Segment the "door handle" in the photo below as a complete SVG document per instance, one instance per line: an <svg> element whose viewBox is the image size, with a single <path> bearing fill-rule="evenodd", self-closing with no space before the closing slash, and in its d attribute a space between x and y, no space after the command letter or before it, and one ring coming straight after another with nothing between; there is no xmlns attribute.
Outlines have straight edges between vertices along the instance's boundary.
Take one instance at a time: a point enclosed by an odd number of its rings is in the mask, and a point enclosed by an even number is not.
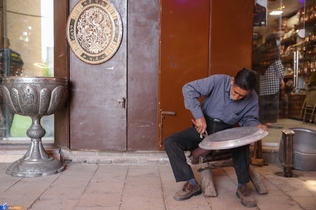
<svg viewBox="0 0 316 210"><path fill-rule="evenodd" d="M121 108L125 108L126 100L125 98L121 98L117 99L117 101L121 106Z"/></svg>
<svg viewBox="0 0 316 210"><path fill-rule="evenodd" d="M163 120L165 117L165 115L169 115L174 116L176 115L176 112L170 111L164 111L160 110L160 114L161 114L159 126L160 128L159 143L159 147L162 147L163 143L163 139L162 141L163 135Z"/></svg>
<svg viewBox="0 0 316 210"><path fill-rule="evenodd" d="M164 115L174 115L172 116L176 115L176 112L168 111L161 111L161 115L163 116Z"/></svg>

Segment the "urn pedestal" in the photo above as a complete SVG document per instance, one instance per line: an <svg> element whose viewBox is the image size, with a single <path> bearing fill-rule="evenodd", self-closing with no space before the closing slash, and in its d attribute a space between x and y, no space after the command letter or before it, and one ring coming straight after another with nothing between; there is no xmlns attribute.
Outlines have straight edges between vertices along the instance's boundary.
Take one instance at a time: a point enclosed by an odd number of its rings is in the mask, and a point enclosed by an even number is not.
<svg viewBox="0 0 316 210"><path fill-rule="evenodd" d="M5 77L2 83L2 93L5 104L7 105L12 113L30 117L32 119L32 123L30 127L27 131L27 135L31 140L29 148L23 158L16 161L7 169L6 173L12 176L19 177L35 177L51 175L58 173L64 170L64 165L59 161L48 155L45 150L42 143L42 138L46 133L45 129L41 126L41 118L47 115L51 115L57 112L64 103L67 97L67 92L68 78L40 77L31 77L11 76L9 77Z"/></svg>

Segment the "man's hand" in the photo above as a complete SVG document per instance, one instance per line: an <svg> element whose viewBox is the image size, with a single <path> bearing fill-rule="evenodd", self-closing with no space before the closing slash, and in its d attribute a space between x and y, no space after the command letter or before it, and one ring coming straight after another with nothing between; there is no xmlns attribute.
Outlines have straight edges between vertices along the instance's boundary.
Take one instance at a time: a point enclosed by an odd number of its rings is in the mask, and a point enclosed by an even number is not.
<svg viewBox="0 0 316 210"><path fill-rule="evenodd" d="M206 130L207 126L205 118L198 118L200 119L193 120L193 119L191 120L195 126L195 128L199 134L203 134Z"/></svg>
<svg viewBox="0 0 316 210"><path fill-rule="evenodd" d="M266 128L268 127L262 124L259 124L255 126L265 131L269 130Z"/></svg>

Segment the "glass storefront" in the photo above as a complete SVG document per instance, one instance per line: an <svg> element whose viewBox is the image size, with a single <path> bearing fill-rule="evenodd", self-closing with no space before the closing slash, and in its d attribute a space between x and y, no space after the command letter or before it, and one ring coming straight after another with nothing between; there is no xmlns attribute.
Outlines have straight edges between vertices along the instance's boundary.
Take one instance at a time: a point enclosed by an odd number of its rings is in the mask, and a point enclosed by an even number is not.
<svg viewBox="0 0 316 210"><path fill-rule="evenodd" d="M2 27L0 37L2 41L0 49L1 61L1 78L8 76L54 76L54 45L53 10L53 0L2 0L0 4L2 4L1 17L1 25ZM27 116L23 116L11 113L3 103L1 96L1 109L0 122L1 140L8 141L29 140L26 134L26 130L31 126L31 118ZM53 139L54 133L54 115L49 116L43 116L41 124L47 132L42 141L48 141Z"/></svg>
<svg viewBox="0 0 316 210"><path fill-rule="evenodd" d="M257 90L262 97L260 105L262 120L270 126L269 133L280 136L280 128L303 127L315 129L315 116L309 112L304 113L308 85L316 70L316 2L312 0L255 0L253 35L253 68L258 71L262 78ZM54 76L54 59L53 54L54 50L53 5L54 0L1 0L1 31L0 35L1 77L12 75L19 76ZM12 114L4 105L1 97L0 102L1 107L0 120L0 136L3 141L27 140L26 131L31 123L31 118ZM269 77L265 78L267 68L276 60L281 60L284 85ZM43 141L53 139L54 133L54 115L42 117L42 124L46 131ZM264 142L273 144L278 143L279 139L272 135L270 139L265 137ZM275 86L279 86L277 91L265 91L265 93L260 93L265 87ZM273 50L267 40L272 37L278 50ZM272 12L283 12L280 14L272 15ZM264 82L271 82L264 86ZM271 113L272 118L268 118Z"/></svg>
<svg viewBox="0 0 316 210"><path fill-rule="evenodd" d="M315 106L316 96L306 97L311 94L311 88L312 84L316 78L316 2L312 0L255 0L254 15L253 40L253 67L259 74L260 82L258 86L259 99L260 103L260 121L270 126L269 133L281 134L280 128L303 127L316 130L315 113ZM262 141L267 144L276 145L280 139L274 137L270 135ZM309 110L305 108L309 106L313 107Z"/></svg>

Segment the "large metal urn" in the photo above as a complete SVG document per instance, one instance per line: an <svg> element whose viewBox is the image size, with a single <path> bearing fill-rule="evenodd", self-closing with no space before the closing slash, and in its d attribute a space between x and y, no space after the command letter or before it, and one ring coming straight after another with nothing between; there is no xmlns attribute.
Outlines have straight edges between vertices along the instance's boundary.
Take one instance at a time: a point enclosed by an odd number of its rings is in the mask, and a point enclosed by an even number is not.
<svg viewBox="0 0 316 210"><path fill-rule="evenodd" d="M45 150L42 143L42 138L46 133L45 129L41 126L41 118L46 115L51 115L57 112L64 103L67 97L67 92L68 78L40 77L33 77L11 76L9 77L5 77L2 84L2 93L5 104L7 105L12 113L31 117L32 123L30 127L27 131L27 135L31 140L29 148L25 155L20 159L16 161L7 169L6 173L12 176L19 177L34 177L50 175L58 173L64 170L64 165L58 160L48 155Z"/></svg>

